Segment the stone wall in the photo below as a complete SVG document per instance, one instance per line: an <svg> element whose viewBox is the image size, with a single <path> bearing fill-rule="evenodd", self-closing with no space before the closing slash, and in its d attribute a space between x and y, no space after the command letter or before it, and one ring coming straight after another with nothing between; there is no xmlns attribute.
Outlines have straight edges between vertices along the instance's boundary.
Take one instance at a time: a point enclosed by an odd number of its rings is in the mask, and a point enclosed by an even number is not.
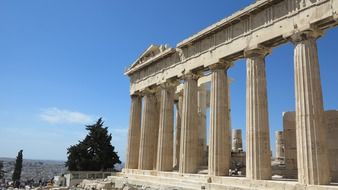
<svg viewBox="0 0 338 190"><path fill-rule="evenodd" d="M331 110L325 112L325 116L328 127L328 133L327 137L328 141L329 157L330 169L332 180L333 181L337 182L338 180L338 111Z"/></svg>
<svg viewBox="0 0 338 190"><path fill-rule="evenodd" d="M284 112L283 115L283 123L285 143L285 156L286 174L285 178L297 178L297 152L296 141L295 116L295 112ZM330 170L332 181L338 182L338 122L338 110L330 110L325 112L325 116L328 129L327 140L328 140L329 158L329 162Z"/></svg>
<svg viewBox="0 0 338 190"><path fill-rule="evenodd" d="M285 158L286 174L285 178L297 178L297 150L295 123L295 112L287 112L283 113L283 127L284 131L285 147Z"/></svg>

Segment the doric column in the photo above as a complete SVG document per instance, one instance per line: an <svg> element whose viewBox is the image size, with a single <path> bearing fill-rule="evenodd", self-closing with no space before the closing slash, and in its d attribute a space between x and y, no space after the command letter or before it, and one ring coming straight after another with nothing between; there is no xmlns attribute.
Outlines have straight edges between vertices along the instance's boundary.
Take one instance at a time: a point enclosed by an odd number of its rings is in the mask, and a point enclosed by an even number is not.
<svg viewBox="0 0 338 190"><path fill-rule="evenodd" d="M316 38L319 37L318 33L312 32L305 32L292 36L292 39L295 46L294 53L295 86L296 108L297 159L298 165L298 179L301 184L329 184L330 170L328 166L328 155L326 137L326 128L323 113L323 101L319 67L317 51Z"/></svg>
<svg viewBox="0 0 338 190"><path fill-rule="evenodd" d="M240 129L233 129L232 132L232 151L234 152L238 152L243 150L242 141L242 130Z"/></svg>
<svg viewBox="0 0 338 190"><path fill-rule="evenodd" d="M230 158L231 154L229 138L230 134L229 124L228 119L229 119L228 96L228 81L226 71L229 65L229 64L220 63L210 67L211 71L211 79L210 102L210 123L209 152L209 156L208 167L209 175L216 176L220 176L229 175L229 170Z"/></svg>
<svg viewBox="0 0 338 190"><path fill-rule="evenodd" d="M182 119L181 132L180 162L179 167L179 173L196 173L198 169L198 127L197 120L198 122L197 97L197 81L198 77L195 74L189 73L184 76L183 99Z"/></svg>
<svg viewBox="0 0 338 190"><path fill-rule="evenodd" d="M161 86L160 99L160 108L159 125L159 129L157 157L157 165L156 169L159 171L172 171L173 167L173 136L174 128L173 130L174 99L175 85L170 83L166 83Z"/></svg>
<svg viewBox="0 0 338 190"><path fill-rule="evenodd" d="M180 148L181 130L181 119L182 115L183 97L183 93L179 92L181 93L178 93L178 99L175 103L176 107L176 121L175 134L174 159L173 165L175 170L178 170L179 166L180 154Z"/></svg>
<svg viewBox="0 0 338 190"><path fill-rule="evenodd" d="M247 178L251 179L260 180L271 179L271 158L269 134L268 113L267 86L266 88L265 56L267 55L268 51L261 49L255 49L244 52L247 59L247 68L246 113L246 140L247 144L246 163L246 172Z"/></svg>
<svg viewBox="0 0 338 190"><path fill-rule="evenodd" d="M154 94L154 93L147 91L144 96L143 103L143 110L141 124L140 148L139 151L139 159L138 168L142 170L151 170L153 169L154 155L155 148L154 143L157 139L156 140L156 135L154 131L156 127L156 98Z"/></svg>
<svg viewBox="0 0 338 190"><path fill-rule="evenodd" d="M228 111L227 116L228 116L227 123L228 121L227 125L230 127L228 127L229 131L229 149L231 152L232 148L232 132L231 115L231 99L230 94L231 94L230 90L230 86L232 82L231 78L228 77L227 79L228 83L227 87L228 91L227 90L228 98L227 103L228 107ZM229 161L230 163L230 167L231 165L231 157ZM232 64L231 62L231 64L230 67Z"/></svg>
<svg viewBox="0 0 338 190"><path fill-rule="evenodd" d="M154 117L154 122L155 122L153 130L153 143L154 149L153 166L153 170L156 170L157 164L157 158L158 144L159 132L159 128L160 106L160 91L156 91L156 105L155 109L156 109Z"/></svg>
<svg viewBox="0 0 338 190"><path fill-rule="evenodd" d="M284 136L283 131L276 131L275 134L275 139L276 139L275 143L276 147L275 146L276 152L276 159L284 159L285 156L284 151Z"/></svg>
<svg viewBox="0 0 338 190"><path fill-rule="evenodd" d="M129 122L128 139L127 157L126 166L127 169L137 169L138 167L139 151L140 140L141 120L142 99L142 97L138 95L132 95L131 98L130 118Z"/></svg>
<svg viewBox="0 0 338 190"><path fill-rule="evenodd" d="M199 162L199 166L205 166L207 165L206 144L206 120L207 100L207 85L205 82L204 84L200 84L198 87L198 127L199 133L198 142L198 146L199 156L198 154Z"/></svg>

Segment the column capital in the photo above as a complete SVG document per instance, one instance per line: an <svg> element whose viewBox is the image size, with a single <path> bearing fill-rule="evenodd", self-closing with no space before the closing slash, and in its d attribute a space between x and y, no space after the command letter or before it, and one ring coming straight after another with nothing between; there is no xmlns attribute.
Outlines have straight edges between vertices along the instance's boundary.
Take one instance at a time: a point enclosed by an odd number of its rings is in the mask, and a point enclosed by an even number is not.
<svg viewBox="0 0 338 190"><path fill-rule="evenodd" d="M212 72L218 70L228 70L233 64L233 62L224 60L221 60L221 61L215 64L209 66L209 68Z"/></svg>
<svg viewBox="0 0 338 190"><path fill-rule="evenodd" d="M131 93L130 97L133 98L141 97L142 95L142 93L140 92L136 92L132 94Z"/></svg>
<svg viewBox="0 0 338 190"><path fill-rule="evenodd" d="M271 48L263 47L265 46L258 45L257 47L251 48L246 48L244 51L244 56L245 58L260 57L264 57L271 53Z"/></svg>
<svg viewBox="0 0 338 190"><path fill-rule="evenodd" d="M315 29L311 30L304 31L298 32L296 32L289 37L290 41L295 44L306 40L313 39L317 39L324 35L324 32L320 30L316 30Z"/></svg>
<svg viewBox="0 0 338 190"><path fill-rule="evenodd" d="M158 88L156 87L148 87L146 88L140 92L143 96L148 95L155 95L157 91Z"/></svg>
<svg viewBox="0 0 338 190"><path fill-rule="evenodd" d="M198 80L201 76L201 74L189 71L190 72L185 73L182 77L183 80L190 80L190 79L194 80Z"/></svg>
<svg viewBox="0 0 338 190"><path fill-rule="evenodd" d="M177 87L180 83L177 79L172 79L168 80L164 83L160 84L160 88L163 89L173 89Z"/></svg>
<svg viewBox="0 0 338 190"><path fill-rule="evenodd" d="M175 92L177 96L183 96L183 84L181 84L177 86L176 91L177 92Z"/></svg>

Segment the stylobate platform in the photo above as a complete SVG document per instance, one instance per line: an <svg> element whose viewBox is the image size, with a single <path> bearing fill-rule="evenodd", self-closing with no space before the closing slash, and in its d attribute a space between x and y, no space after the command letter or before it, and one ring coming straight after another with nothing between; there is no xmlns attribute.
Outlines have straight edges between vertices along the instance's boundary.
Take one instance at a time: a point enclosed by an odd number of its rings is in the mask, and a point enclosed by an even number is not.
<svg viewBox="0 0 338 190"><path fill-rule="evenodd" d="M108 179L112 185L113 189L129 189L133 188L138 189L191 189L230 190L301 190L334 190L338 189L338 184L324 185L317 186L309 185L305 186L300 184L295 180L282 179L262 180L251 180L244 177L216 177L200 174L181 174L177 172L162 172L146 170L138 170L126 169L114 176L110 176Z"/></svg>

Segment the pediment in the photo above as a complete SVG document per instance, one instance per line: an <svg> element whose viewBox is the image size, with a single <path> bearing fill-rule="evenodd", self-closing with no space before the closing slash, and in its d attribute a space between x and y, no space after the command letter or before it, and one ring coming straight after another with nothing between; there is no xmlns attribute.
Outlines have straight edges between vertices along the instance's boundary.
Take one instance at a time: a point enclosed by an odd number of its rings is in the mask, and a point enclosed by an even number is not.
<svg viewBox="0 0 338 190"><path fill-rule="evenodd" d="M131 66L129 69L130 70L138 66L139 65L141 65L151 59L157 56L166 50L171 48L167 45L155 45L153 44L149 46L141 55Z"/></svg>

